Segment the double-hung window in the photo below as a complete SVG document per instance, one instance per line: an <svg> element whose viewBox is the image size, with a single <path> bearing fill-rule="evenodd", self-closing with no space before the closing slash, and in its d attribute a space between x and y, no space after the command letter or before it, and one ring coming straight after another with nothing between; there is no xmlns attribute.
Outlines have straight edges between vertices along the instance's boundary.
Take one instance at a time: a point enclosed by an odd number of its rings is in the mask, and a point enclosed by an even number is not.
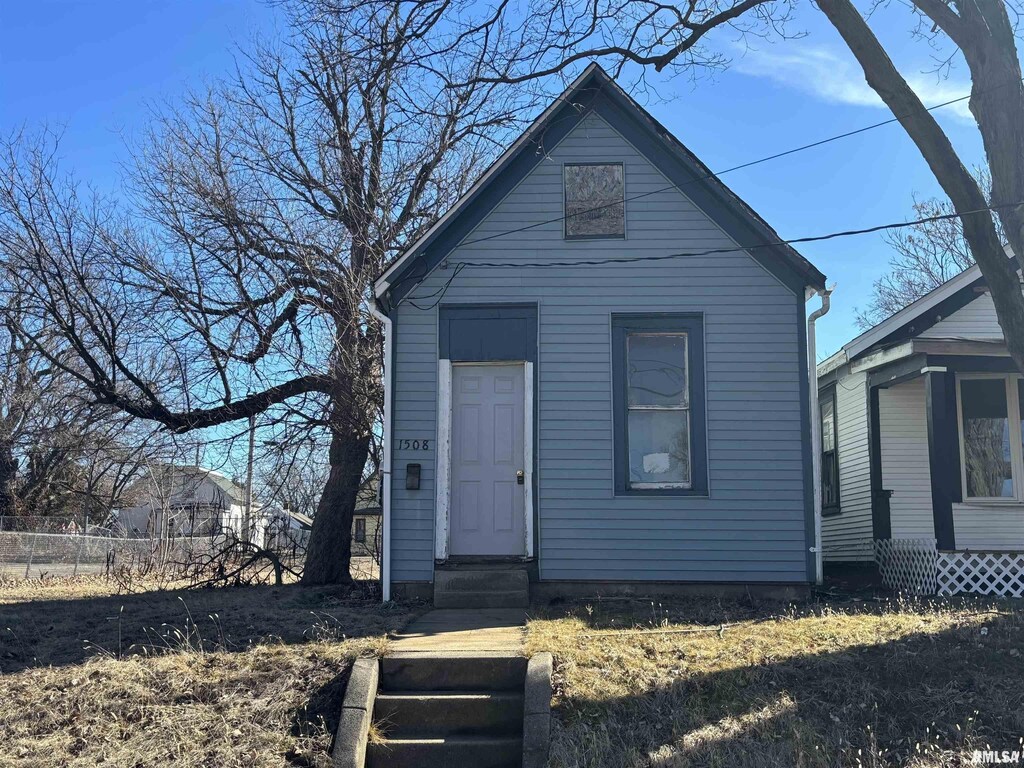
<svg viewBox="0 0 1024 768"><path fill-rule="evenodd" d="M1022 435L1022 415L1024 411L1024 382L1019 375L965 375L958 378L958 400L960 445L963 491L965 500L1013 501L1024 502L1024 439Z"/></svg>
<svg viewBox="0 0 1024 768"><path fill-rule="evenodd" d="M702 317L694 315L613 315L613 385L615 392L615 491L620 494L675 495L707 495L707 488Z"/></svg>
<svg viewBox="0 0 1024 768"><path fill-rule="evenodd" d="M354 532L354 540L358 543L365 543L366 539L366 519L362 517L357 517L354 522L355 523Z"/></svg>
<svg viewBox="0 0 1024 768"><path fill-rule="evenodd" d="M838 514L840 510L840 493L839 478L837 421L835 388L821 392L819 399L822 454L821 468L822 476L821 491L822 513L826 515Z"/></svg>

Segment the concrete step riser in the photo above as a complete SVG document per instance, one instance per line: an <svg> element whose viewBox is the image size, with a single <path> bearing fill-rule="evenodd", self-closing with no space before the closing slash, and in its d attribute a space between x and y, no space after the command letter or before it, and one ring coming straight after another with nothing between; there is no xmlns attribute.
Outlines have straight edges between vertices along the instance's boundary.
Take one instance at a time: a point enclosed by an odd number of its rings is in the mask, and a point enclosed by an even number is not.
<svg viewBox="0 0 1024 768"><path fill-rule="evenodd" d="M434 604L435 608L524 608L529 607L529 592L525 591L449 592L441 592L435 591Z"/></svg>
<svg viewBox="0 0 1024 768"><path fill-rule="evenodd" d="M367 753L368 768L517 768L522 765L522 742L519 738L493 739L455 739L396 740L369 746Z"/></svg>
<svg viewBox="0 0 1024 768"><path fill-rule="evenodd" d="M426 655L422 656L388 656L381 660L381 686L383 691L422 692L453 691L475 692L480 691L509 691L522 692L528 659L518 656L496 657L467 657L445 658Z"/></svg>
<svg viewBox="0 0 1024 768"><path fill-rule="evenodd" d="M389 738L403 738L421 736L445 736L468 735L512 736L521 734L523 725L523 695L509 692L472 695L390 694L378 693L374 708L374 719L382 725Z"/></svg>
<svg viewBox="0 0 1024 768"><path fill-rule="evenodd" d="M529 589L529 579L525 570L461 570L443 571L435 571L435 591L450 592L466 591L471 592L496 591L524 591Z"/></svg>
<svg viewBox="0 0 1024 768"><path fill-rule="evenodd" d="M436 571L434 575L434 605L438 608L521 608L529 606L529 580L527 572L522 568L509 570L465 569Z"/></svg>

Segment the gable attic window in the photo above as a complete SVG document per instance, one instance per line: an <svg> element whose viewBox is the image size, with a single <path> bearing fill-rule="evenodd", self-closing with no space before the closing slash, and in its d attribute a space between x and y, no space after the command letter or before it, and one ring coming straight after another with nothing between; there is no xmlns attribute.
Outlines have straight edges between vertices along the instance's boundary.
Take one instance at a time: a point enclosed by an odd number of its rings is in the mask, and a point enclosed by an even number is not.
<svg viewBox="0 0 1024 768"><path fill-rule="evenodd" d="M564 235L566 239L625 238L624 193L624 168L622 163L606 163L602 164L567 164L563 166L564 206Z"/></svg>
<svg viewBox="0 0 1024 768"><path fill-rule="evenodd" d="M703 318L698 315L652 315L612 315L613 351L615 493L626 495L707 495L706 426L704 402Z"/></svg>

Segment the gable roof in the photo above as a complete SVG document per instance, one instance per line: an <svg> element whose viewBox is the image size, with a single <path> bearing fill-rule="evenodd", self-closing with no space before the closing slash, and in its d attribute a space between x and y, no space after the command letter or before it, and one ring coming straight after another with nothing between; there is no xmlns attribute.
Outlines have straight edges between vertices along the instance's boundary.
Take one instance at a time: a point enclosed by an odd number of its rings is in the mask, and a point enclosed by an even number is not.
<svg viewBox="0 0 1024 768"><path fill-rule="evenodd" d="M175 483L192 484L187 490L192 493L205 482L209 482L225 494L227 498L233 501L242 501L245 497L245 489L218 471L194 465L160 464L150 468L147 474L132 484L132 489L141 488L148 488L150 483L156 482L171 485Z"/></svg>
<svg viewBox="0 0 1024 768"><path fill-rule="evenodd" d="M908 306L857 336L830 357L818 365L818 376L823 375L878 348L886 348L917 337L954 313L981 297L986 282L979 266L975 264L932 290ZM1007 255L1012 259L1012 252L1007 248Z"/></svg>
<svg viewBox="0 0 1024 768"><path fill-rule="evenodd" d="M394 306L428 275L543 158L545 149L550 150L591 112L596 112L624 136L678 187L685 187L685 195L743 248L757 247L749 254L789 287L801 291L807 286L824 289L825 276L791 246L777 243L781 238L771 227L724 184L679 141L628 94L597 64L591 64L476 181L476 183L431 227L388 267L375 283L375 296Z"/></svg>

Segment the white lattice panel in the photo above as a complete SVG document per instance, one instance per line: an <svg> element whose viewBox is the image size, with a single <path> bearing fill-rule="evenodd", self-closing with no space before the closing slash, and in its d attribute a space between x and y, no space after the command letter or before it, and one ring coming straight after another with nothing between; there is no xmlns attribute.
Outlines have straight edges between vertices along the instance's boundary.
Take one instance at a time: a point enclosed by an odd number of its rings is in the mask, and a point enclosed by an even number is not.
<svg viewBox="0 0 1024 768"><path fill-rule="evenodd" d="M932 595L936 593L937 585L937 555L935 539L878 539L874 541L875 558L883 583L895 591L919 595Z"/></svg>
<svg viewBox="0 0 1024 768"><path fill-rule="evenodd" d="M1024 597L1024 554L1010 553L939 553L938 558L938 587L940 595L950 595L967 593L1018 598Z"/></svg>

